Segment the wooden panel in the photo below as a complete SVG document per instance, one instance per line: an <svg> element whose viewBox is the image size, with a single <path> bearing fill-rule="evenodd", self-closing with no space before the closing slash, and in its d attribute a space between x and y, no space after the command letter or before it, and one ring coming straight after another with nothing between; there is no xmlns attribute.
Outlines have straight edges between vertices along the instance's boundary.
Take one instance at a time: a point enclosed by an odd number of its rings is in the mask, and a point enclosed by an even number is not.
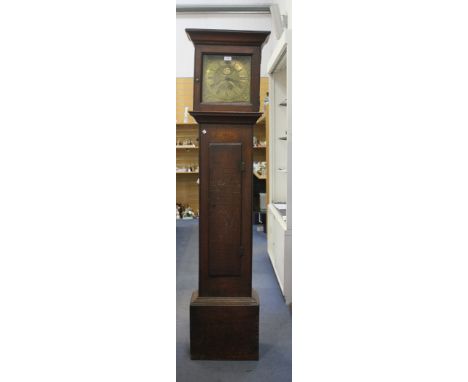
<svg viewBox="0 0 468 382"><path fill-rule="evenodd" d="M200 150L202 154L200 158L200 239L200 266L199 289L200 296L250 296L251 290L251 256L252 240L251 228L252 220L252 172L246 170L252 168L252 126L248 124L244 125L237 124L223 125L206 123L199 126L207 133L201 135ZM218 253L211 253L212 247L210 243L214 235L218 236L227 231L229 226L235 230L235 237L226 241L234 246L237 237L242 246L244 255L240 256L238 243L236 256L240 263L239 275L214 276L210 274L213 270L209 264ZM219 179L230 183L226 183L227 188L241 187L241 201L234 203L235 194L220 192L217 199L210 190L210 177L213 173L212 168L218 167L220 160L228 167L228 159L232 160L229 171L232 179L235 170L240 178L240 182L231 180L225 176L217 175ZM240 157L245 163L245 171L240 172L238 157L231 152L225 159L213 160L213 156L210 152L210 144L223 144L222 153L229 152L227 143L241 143L238 147L241 152ZM229 210L218 223L210 222L210 203L217 202L219 197L229 204ZM226 226L215 234L211 231L221 224ZM218 239L225 241L231 234ZM237 205L238 211L234 211L231 205ZM234 261L234 252L231 252L232 258L226 261ZM242 117L237 116L232 119L238 121Z"/></svg>
<svg viewBox="0 0 468 382"><path fill-rule="evenodd" d="M190 309L190 350L192 359L219 360L258 360L259 354L259 299L256 291L252 290L251 296L245 297L200 297L196 291L192 295Z"/></svg>
<svg viewBox="0 0 468 382"><path fill-rule="evenodd" d="M208 152L209 156L208 163L213 164L209 170L208 197L209 205L208 218L210 230L209 241L209 276L239 276L241 264L240 259L241 238L242 182L241 174L242 148L242 143L210 143Z"/></svg>

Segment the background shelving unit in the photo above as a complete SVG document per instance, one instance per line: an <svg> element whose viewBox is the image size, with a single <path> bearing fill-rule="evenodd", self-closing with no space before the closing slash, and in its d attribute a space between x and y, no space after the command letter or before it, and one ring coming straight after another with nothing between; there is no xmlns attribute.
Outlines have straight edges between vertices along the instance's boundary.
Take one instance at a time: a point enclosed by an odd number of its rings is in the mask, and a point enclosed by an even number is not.
<svg viewBox="0 0 468 382"><path fill-rule="evenodd" d="M198 212L199 208L199 198L198 171L188 172L178 172L177 169L186 168L190 166L198 169L198 125L189 114L187 122L184 122L184 118L185 106L192 110L193 94L193 78L176 78L176 138L174 143L176 146L176 202L190 206L194 212ZM189 137L196 147L182 147L177 145L178 141L183 141Z"/></svg>
<svg viewBox="0 0 468 382"><path fill-rule="evenodd" d="M268 180L269 184L268 215L267 219L268 223L268 252L280 286L287 304L292 303L292 217L291 186L292 182L291 151L292 146L291 109L290 103L291 99L291 37L290 30L285 29L271 57L268 68L270 91L269 135L270 149L268 153Z"/></svg>
<svg viewBox="0 0 468 382"><path fill-rule="evenodd" d="M256 138L257 146L254 145L253 156L253 162L267 162L267 146L268 148L267 134L268 126L266 122L266 115L267 111L264 110L264 100L267 90L268 89L262 89L264 90L261 96L260 109L264 113L255 126L253 130L253 136ZM260 173L253 169L253 202L254 224L262 224L265 228L266 222L266 209L262 204L260 194L265 194L267 186L267 175L266 170Z"/></svg>
<svg viewBox="0 0 468 382"><path fill-rule="evenodd" d="M198 147L194 148L186 149L176 149L176 200L179 203L190 206L194 212L197 212L199 208L198 185ZM187 172L177 171L179 169L192 165L193 171L191 172ZM183 127L177 127L177 134L187 134ZM198 128L196 128L194 134L198 137Z"/></svg>

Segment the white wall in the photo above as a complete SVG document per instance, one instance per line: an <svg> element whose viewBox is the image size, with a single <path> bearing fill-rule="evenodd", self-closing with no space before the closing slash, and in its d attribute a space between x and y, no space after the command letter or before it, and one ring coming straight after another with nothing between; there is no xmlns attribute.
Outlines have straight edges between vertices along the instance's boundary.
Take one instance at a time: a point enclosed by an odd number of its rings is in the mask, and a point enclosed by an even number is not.
<svg viewBox="0 0 468 382"><path fill-rule="evenodd" d="M193 77L194 53L194 48L192 42L188 40L185 30L187 28L201 28L245 30L265 30L272 31L271 19L271 15L267 14L177 14L176 21L176 55L177 60L176 73L176 77ZM267 76L266 68L276 41L274 33L272 33L267 43L264 47L262 53L261 76Z"/></svg>
<svg viewBox="0 0 468 382"><path fill-rule="evenodd" d="M288 19L289 27L291 26L290 21L291 23L291 0L276 0L271 2L278 4L279 9L281 14L286 15L288 15Z"/></svg>

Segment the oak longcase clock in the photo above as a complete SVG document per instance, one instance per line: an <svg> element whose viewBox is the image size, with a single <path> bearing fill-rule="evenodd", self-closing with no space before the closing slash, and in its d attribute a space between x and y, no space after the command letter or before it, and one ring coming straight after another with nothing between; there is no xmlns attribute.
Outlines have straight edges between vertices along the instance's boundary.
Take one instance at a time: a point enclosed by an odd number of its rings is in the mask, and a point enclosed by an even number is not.
<svg viewBox="0 0 468 382"><path fill-rule="evenodd" d="M192 294L190 309L191 359L258 359L259 337L259 301L257 293L252 289L252 171L253 127L259 117L259 97L261 50L271 32L186 29L187 34L195 47L194 84L194 99L192 115L199 124L200 204L199 235L199 289Z"/></svg>

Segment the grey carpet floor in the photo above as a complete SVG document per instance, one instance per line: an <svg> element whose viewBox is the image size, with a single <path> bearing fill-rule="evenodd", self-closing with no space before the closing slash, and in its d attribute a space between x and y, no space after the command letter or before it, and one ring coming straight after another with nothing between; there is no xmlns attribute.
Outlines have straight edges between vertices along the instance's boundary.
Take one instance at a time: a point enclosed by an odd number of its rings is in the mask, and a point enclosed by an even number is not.
<svg viewBox="0 0 468 382"><path fill-rule="evenodd" d="M177 382L225 382L250 381L287 382L292 380L291 314L283 298L267 252L266 233L253 231L253 287L258 291L260 299L260 361L190 361L189 334L189 307L192 291L198 288L198 220L177 220L176 226L177 242L176 246L177 250L177 347L176 354Z"/></svg>

